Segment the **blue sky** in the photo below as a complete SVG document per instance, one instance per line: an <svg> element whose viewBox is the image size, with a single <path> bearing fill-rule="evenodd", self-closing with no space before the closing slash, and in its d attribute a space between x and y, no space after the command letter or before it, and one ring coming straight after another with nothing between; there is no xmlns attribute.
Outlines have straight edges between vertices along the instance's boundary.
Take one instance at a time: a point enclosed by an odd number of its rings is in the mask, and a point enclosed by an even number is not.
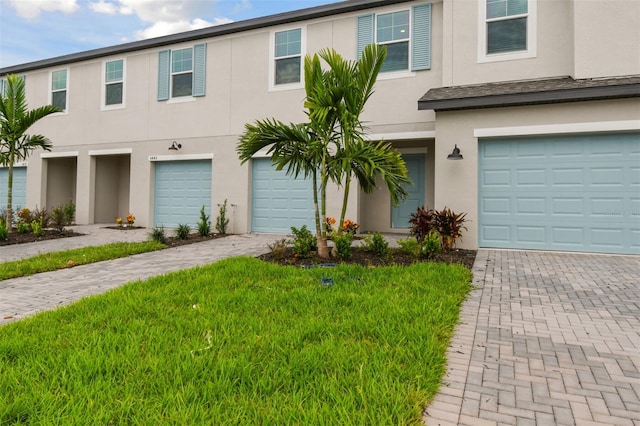
<svg viewBox="0 0 640 426"><path fill-rule="evenodd" d="M334 3L339 0L0 0L0 68L87 50L196 29L212 25L227 23L330 3Z"/></svg>

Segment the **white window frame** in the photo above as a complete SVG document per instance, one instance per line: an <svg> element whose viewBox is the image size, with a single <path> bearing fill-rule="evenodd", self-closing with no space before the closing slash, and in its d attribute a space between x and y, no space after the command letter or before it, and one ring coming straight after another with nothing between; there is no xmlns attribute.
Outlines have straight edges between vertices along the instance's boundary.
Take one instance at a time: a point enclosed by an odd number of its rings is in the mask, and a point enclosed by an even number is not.
<svg viewBox="0 0 640 426"><path fill-rule="evenodd" d="M499 20L515 19L522 17L527 17L527 50L487 54L487 29L488 23L486 14L487 4L487 0L480 0L478 3L478 15L479 19L478 26L478 50L477 63L486 63L513 60L533 58L537 57L537 0L528 0L528 12L525 14L508 16Z"/></svg>
<svg viewBox="0 0 640 426"><path fill-rule="evenodd" d="M195 98L193 95L194 73L194 56L195 54L193 46L187 46L185 47L180 47L175 49L171 49L170 56L169 67L169 100L172 100L174 102L181 102L195 100ZM174 84L173 77L176 75L182 75L191 73L191 95L174 96L173 92L174 88ZM191 50L191 68L189 71L185 71L173 72L173 61L175 52L184 50Z"/></svg>
<svg viewBox="0 0 640 426"><path fill-rule="evenodd" d="M306 26L294 26L290 27L281 28L270 32L269 53L269 71L268 75L269 81L269 91L293 90L304 88L304 59L306 55ZM301 50L299 55L293 55L286 57L278 57L277 59L289 58L299 56L300 58L300 82L281 84L276 84L275 81L276 72L275 41L276 33L279 33L299 29L301 32Z"/></svg>
<svg viewBox="0 0 640 426"><path fill-rule="evenodd" d="M53 93L54 91L52 86L53 80L53 75L55 72L64 71L66 70L66 82L65 89L66 93L65 102L65 109L57 114L67 114L69 110L69 102L70 80L70 68L62 68L60 69L52 70L49 74L48 97L48 103L53 106ZM55 91L61 91L61 89Z"/></svg>
<svg viewBox="0 0 640 426"><path fill-rule="evenodd" d="M127 67L126 58L119 58L108 60L103 62L102 66L101 105L101 110L108 110L123 109L126 107L125 103L126 99L126 69ZM123 73L122 78L119 82L122 83L122 101L120 104L106 105L106 88L108 84L117 83L118 81L106 82L106 69L107 63L108 63L117 61L123 61Z"/></svg>

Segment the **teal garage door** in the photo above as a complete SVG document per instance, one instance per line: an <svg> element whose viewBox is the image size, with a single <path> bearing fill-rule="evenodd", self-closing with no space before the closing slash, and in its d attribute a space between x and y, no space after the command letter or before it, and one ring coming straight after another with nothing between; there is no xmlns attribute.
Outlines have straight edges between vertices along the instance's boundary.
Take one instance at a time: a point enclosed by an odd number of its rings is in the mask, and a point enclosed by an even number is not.
<svg viewBox="0 0 640 426"><path fill-rule="evenodd" d="M14 167L13 172L12 204L13 211L18 211L18 208L26 207L26 167ZM8 185L8 169L4 168L0 168L0 210L7 207Z"/></svg>
<svg viewBox="0 0 640 426"><path fill-rule="evenodd" d="M483 140L479 141L479 247L487 247L640 254L640 133L626 133Z"/></svg>
<svg viewBox="0 0 640 426"><path fill-rule="evenodd" d="M294 179L283 171L277 171L271 163L270 158L252 160L252 232L279 233L290 233L292 225L300 229L305 224L315 234L314 210L312 184L311 180L300 178Z"/></svg>
<svg viewBox="0 0 640 426"><path fill-rule="evenodd" d="M181 224L187 224L194 228L199 220L201 208L204 204L207 214L211 215L211 200L212 160L192 160L188 161L178 161L156 162L155 167L154 225L174 228Z"/></svg>

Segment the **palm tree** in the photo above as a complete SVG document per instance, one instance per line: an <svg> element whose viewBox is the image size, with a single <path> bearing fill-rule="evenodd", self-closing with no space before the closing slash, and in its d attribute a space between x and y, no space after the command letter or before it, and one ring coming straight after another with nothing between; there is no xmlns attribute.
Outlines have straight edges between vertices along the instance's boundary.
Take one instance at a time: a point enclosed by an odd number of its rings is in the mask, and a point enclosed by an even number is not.
<svg viewBox="0 0 640 426"><path fill-rule="evenodd" d="M326 191L329 180L345 187L341 223L343 222L351 179L354 175L365 192L371 192L375 186L378 175L387 184L394 202L408 194L402 185L409 183L406 167L399 153L385 142L371 143L365 142L362 134L364 129L359 117L372 93L379 69L386 56L386 48L371 45L364 48L361 60L354 62L346 61L335 51L326 49L312 57L306 56L304 65L306 98L304 104L309 122L301 124L285 124L276 120L258 120L255 125L247 124L236 149L242 163L250 160L258 151L270 147L268 151L276 168L296 177L301 174L313 181L316 233L318 241L318 256L325 258L329 257L326 225L323 219L326 215ZM323 70L320 58L328 64L329 70Z"/></svg>
<svg viewBox="0 0 640 426"><path fill-rule="evenodd" d="M4 94L0 95L0 164L8 168L8 186L6 220L8 231L12 232L13 207L12 203L13 193L13 167L15 162L25 160L33 150L40 148L47 151L51 150L52 144L49 139L41 135L29 135L25 132L36 122L47 115L61 111L57 106L49 105L29 110L25 99L24 80L16 75L7 75Z"/></svg>

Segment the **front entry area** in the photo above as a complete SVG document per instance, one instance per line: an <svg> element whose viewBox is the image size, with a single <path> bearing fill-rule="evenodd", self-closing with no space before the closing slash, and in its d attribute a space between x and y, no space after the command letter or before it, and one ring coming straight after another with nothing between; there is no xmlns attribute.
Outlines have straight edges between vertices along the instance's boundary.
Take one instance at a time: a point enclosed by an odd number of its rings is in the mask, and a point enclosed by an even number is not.
<svg viewBox="0 0 640 426"><path fill-rule="evenodd" d="M405 160L409 178L414 183L406 188L409 193L409 197L401 201L398 206L392 206L391 218L392 220L392 228L405 229L410 227L409 220L411 214L416 212L418 207L425 205L425 154L406 154L401 157Z"/></svg>

